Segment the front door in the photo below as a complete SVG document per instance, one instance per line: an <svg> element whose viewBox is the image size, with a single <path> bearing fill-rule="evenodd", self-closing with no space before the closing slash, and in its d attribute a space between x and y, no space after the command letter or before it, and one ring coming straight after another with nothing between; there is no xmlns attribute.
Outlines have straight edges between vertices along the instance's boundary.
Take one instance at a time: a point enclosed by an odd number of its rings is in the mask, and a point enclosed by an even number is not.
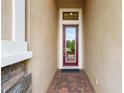
<svg viewBox="0 0 124 93"><path fill-rule="evenodd" d="M78 66L78 25L63 25L63 66Z"/></svg>

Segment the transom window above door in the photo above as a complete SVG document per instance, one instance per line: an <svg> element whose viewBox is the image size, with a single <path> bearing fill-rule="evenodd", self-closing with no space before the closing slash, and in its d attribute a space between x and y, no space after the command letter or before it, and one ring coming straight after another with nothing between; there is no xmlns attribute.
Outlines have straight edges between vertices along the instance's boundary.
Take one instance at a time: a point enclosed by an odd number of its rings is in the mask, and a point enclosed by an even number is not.
<svg viewBox="0 0 124 93"><path fill-rule="evenodd" d="M78 20L78 12L63 12L63 20Z"/></svg>

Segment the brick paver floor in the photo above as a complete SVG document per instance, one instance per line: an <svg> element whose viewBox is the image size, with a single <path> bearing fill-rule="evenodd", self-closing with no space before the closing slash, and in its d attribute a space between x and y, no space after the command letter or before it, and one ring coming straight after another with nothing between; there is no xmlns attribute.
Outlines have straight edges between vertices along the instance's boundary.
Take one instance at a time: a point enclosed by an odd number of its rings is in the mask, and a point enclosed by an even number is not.
<svg viewBox="0 0 124 93"><path fill-rule="evenodd" d="M90 83L85 73L86 72L82 70L78 72L67 72L57 71L53 80L49 88L47 93L95 93L93 88Z"/></svg>

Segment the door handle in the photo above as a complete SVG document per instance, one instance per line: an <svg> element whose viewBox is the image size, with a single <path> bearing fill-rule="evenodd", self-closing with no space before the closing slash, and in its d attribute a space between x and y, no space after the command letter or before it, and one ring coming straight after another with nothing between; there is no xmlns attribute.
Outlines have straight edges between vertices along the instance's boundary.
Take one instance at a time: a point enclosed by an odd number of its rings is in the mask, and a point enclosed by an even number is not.
<svg viewBox="0 0 124 93"><path fill-rule="evenodd" d="M63 50L66 50L66 48L63 48Z"/></svg>

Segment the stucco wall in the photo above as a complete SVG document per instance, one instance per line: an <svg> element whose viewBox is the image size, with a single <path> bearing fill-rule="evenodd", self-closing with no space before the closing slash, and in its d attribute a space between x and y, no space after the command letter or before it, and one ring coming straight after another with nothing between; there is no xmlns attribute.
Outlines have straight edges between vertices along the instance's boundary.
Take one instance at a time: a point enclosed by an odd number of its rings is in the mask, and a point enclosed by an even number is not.
<svg viewBox="0 0 124 93"><path fill-rule="evenodd" d="M85 18L84 16L85 22L85 65L85 69L96 91L96 93L121 93L121 81L122 83L121 76L121 59L122 57L121 53L122 49L121 44L121 6L121 0L87 0L85 7ZM98 80L98 85L94 84L96 83L96 77Z"/></svg>
<svg viewBox="0 0 124 93"><path fill-rule="evenodd" d="M29 49L32 50L33 54L33 58L29 60L28 59L27 65L28 69L27 70L32 73L32 93L46 93L47 90L56 71L57 67L56 63L57 49L57 39L56 22L56 0L27 0L26 3L26 26L27 40L29 45Z"/></svg>
<svg viewBox="0 0 124 93"><path fill-rule="evenodd" d="M1 28L2 32L1 30L1 36L2 40L11 40L12 36L12 0L1 0L1 26L2 30Z"/></svg>
<svg viewBox="0 0 124 93"><path fill-rule="evenodd" d="M83 6L82 5L82 1L84 0L57 0L57 7L60 8L82 8Z"/></svg>

